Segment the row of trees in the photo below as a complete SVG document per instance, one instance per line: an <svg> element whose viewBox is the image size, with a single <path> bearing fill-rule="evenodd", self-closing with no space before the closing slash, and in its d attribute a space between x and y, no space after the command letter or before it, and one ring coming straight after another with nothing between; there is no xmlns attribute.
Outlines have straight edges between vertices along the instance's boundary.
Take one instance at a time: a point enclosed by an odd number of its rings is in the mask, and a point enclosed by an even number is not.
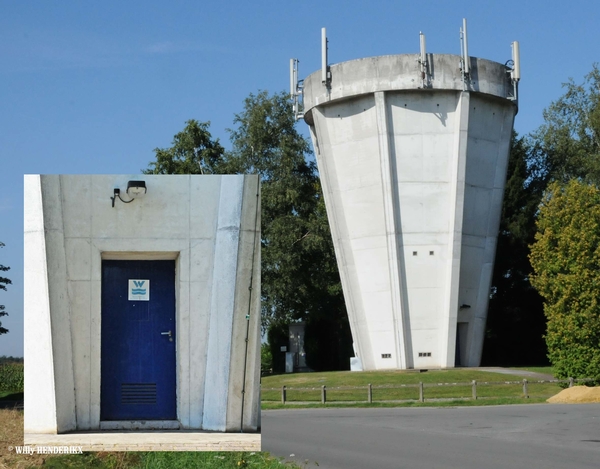
<svg viewBox="0 0 600 469"><path fill-rule="evenodd" d="M545 123L533 137L532 156L540 174L548 183L537 214L537 231L530 255L533 271L531 282L545 300L544 309L547 321L546 340L548 356L558 377L590 377L600 379L600 69L595 64L582 85L569 81L566 85L566 93L544 112Z"/></svg>
<svg viewBox="0 0 600 469"><path fill-rule="evenodd" d="M598 254L600 247L600 213L597 207L600 182L600 71L595 64L582 85L571 80L565 84L566 93L544 111L544 124L535 132L527 137L513 139L496 260L486 342L484 346L484 359L495 364L531 364L549 359L558 377L600 377L600 261Z"/></svg>
<svg viewBox="0 0 600 469"><path fill-rule="evenodd" d="M6 291L6 285L12 284L11 280L1 275L0 276L0 290ZM5 310L5 306L0 304L0 317L6 316L9 314ZM0 263L0 273L10 270L10 267L5 266ZM9 330L3 327L0 320L0 335L7 333ZM0 248L5 246L1 241L0 243Z"/></svg>
<svg viewBox="0 0 600 469"><path fill-rule="evenodd" d="M567 83L565 94L544 111L544 124L533 134L523 137L513 136L491 296L483 360L486 365L521 365L546 364L549 357L559 376L600 376L597 356L600 344L599 307L600 237L594 237L600 225L600 215L593 208L597 200L594 195L600 182L600 71L595 65L583 84ZM309 144L297 131L287 95L262 92L245 99L243 111L234 118L234 129L230 130L232 150L227 152L209 133L209 124L189 120L184 130L175 136L172 148L155 150L156 158L145 172L155 174L259 173L262 179L262 304L263 326L267 329L275 369L281 368L279 346L287 343L287 323L304 319L307 324L305 345L308 365L317 370L341 369L347 367L352 348L347 318L319 180ZM578 366L568 365L577 357Z"/></svg>

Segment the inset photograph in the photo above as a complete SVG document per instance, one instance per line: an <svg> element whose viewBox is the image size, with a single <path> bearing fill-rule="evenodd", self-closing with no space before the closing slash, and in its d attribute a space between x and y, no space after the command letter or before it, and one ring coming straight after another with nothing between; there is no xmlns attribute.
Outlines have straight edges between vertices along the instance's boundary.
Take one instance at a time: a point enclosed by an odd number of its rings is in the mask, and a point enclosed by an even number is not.
<svg viewBox="0 0 600 469"><path fill-rule="evenodd" d="M26 175L24 183L25 200L24 269L25 358L25 445L79 446L85 451L138 450L175 451L260 451L260 211L259 176L252 175Z"/></svg>

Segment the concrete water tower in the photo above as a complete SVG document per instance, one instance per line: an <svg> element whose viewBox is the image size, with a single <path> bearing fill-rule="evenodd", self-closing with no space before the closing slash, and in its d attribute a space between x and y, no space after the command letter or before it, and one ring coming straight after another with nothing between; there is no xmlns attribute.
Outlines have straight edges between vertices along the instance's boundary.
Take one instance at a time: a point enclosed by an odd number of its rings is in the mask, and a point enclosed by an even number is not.
<svg viewBox="0 0 600 469"><path fill-rule="evenodd" d="M323 28L323 69L298 82L297 60L291 60L291 82L295 113L309 125L320 175L357 358L352 359L353 369L398 369L473 366L480 364L513 123L517 108L517 87L520 75L518 42L513 43L513 59L507 65L469 56L465 20L460 31L461 55L428 54L422 33L420 53L367 58L329 65L327 59L327 39Z"/></svg>

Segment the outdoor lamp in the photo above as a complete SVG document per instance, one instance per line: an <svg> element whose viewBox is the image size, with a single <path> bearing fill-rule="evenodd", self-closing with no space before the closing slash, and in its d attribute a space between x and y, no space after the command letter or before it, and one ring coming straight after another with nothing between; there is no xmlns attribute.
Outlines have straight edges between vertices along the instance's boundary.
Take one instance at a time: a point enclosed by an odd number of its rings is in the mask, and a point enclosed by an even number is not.
<svg viewBox="0 0 600 469"><path fill-rule="evenodd" d="M131 180L133 181L128 181L126 193L133 198L141 197L145 195L147 190L145 181L135 181Z"/></svg>
<svg viewBox="0 0 600 469"><path fill-rule="evenodd" d="M115 207L115 202L117 198L124 203L130 203L136 198L142 197L146 194L147 190L145 181L135 180L130 180L127 184L126 194L130 197L130 200L123 200L120 195L120 188L114 188L114 194L111 198L112 202L112 207Z"/></svg>

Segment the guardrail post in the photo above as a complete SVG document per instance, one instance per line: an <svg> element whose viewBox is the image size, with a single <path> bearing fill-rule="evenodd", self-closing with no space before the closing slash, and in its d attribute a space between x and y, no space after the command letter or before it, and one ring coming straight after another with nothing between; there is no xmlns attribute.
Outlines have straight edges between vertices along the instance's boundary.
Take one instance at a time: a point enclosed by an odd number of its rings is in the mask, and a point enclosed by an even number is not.
<svg viewBox="0 0 600 469"><path fill-rule="evenodd" d="M322 385L321 401L323 404L326 403L326 386L324 385Z"/></svg>
<svg viewBox="0 0 600 469"><path fill-rule="evenodd" d="M372 384L369 383L368 386L368 403L372 403Z"/></svg>
<svg viewBox="0 0 600 469"><path fill-rule="evenodd" d="M474 380L472 382L472 399L475 400L477 399L477 382L478 381Z"/></svg>
<svg viewBox="0 0 600 469"><path fill-rule="evenodd" d="M282 386L281 395L281 400L284 405L286 402L286 386L284 385Z"/></svg>
<svg viewBox="0 0 600 469"><path fill-rule="evenodd" d="M574 378L570 377L568 378L569 380L569 388L573 387L574 385Z"/></svg>
<svg viewBox="0 0 600 469"><path fill-rule="evenodd" d="M527 379L523 379L523 393L526 399L530 398L529 397L528 390L528 381Z"/></svg>
<svg viewBox="0 0 600 469"><path fill-rule="evenodd" d="M419 382L419 402L424 402L424 386L423 382Z"/></svg>

